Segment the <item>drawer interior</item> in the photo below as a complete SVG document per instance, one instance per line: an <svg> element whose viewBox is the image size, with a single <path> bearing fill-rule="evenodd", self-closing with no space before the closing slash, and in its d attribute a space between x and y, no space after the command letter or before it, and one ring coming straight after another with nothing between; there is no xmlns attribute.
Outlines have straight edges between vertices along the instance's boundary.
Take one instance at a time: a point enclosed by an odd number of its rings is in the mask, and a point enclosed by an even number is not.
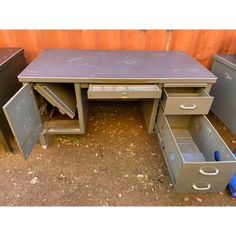
<svg viewBox="0 0 236 236"><path fill-rule="evenodd" d="M188 129L173 129L172 131L183 157L186 162L204 162L206 161L203 155L194 141Z"/></svg>
<svg viewBox="0 0 236 236"><path fill-rule="evenodd" d="M194 87L190 88L186 87L187 88L165 88L164 90L168 98L169 97L209 97L208 93L203 89L201 88Z"/></svg>
<svg viewBox="0 0 236 236"><path fill-rule="evenodd" d="M233 154L231 152L212 125L204 115L199 115L193 116L189 115L185 116L179 115L173 115L171 116L166 116L169 126L174 137L179 150L182 156L184 162L215 162L215 158L214 156L217 151L220 155L221 161L224 162L231 161L235 161Z"/></svg>

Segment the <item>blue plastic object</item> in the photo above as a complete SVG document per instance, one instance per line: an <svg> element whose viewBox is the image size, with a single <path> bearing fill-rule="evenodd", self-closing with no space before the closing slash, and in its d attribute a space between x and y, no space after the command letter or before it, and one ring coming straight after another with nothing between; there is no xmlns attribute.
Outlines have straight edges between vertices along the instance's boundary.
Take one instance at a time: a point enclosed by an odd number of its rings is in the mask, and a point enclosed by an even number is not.
<svg viewBox="0 0 236 236"><path fill-rule="evenodd" d="M215 151L214 153L214 157L216 161L220 161L221 157L221 156L219 151Z"/></svg>
<svg viewBox="0 0 236 236"><path fill-rule="evenodd" d="M236 171L230 180L228 186L229 191L232 197L236 199ZM236 157L236 153L234 153L235 159Z"/></svg>
<svg viewBox="0 0 236 236"><path fill-rule="evenodd" d="M233 176L231 178L227 186L230 193L232 197L236 199L236 171ZM217 151L214 152L214 157L216 161L220 161L221 160L221 156L219 152ZM236 158L236 153L233 153L235 158Z"/></svg>

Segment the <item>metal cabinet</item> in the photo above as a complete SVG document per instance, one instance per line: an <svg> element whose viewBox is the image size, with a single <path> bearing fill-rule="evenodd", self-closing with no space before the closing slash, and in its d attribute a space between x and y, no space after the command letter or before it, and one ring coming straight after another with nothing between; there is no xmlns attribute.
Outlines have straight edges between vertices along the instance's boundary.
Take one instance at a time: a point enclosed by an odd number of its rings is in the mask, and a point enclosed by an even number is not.
<svg viewBox="0 0 236 236"><path fill-rule="evenodd" d="M19 48L0 48L0 143L4 145L3 146L6 151L12 151L13 149L10 142L9 137L10 133L11 135L11 130L9 126L3 111L2 107L14 94L21 86L17 78L17 76L25 67L26 66L23 52L23 49Z"/></svg>
<svg viewBox="0 0 236 236"><path fill-rule="evenodd" d="M214 56L211 70L218 78L217 83L212 86L211 94L215 97L213 104L211 109L222 122L236 135L236 102L235 104L236 98L236 55L231 55L219 54Z"/></svg>

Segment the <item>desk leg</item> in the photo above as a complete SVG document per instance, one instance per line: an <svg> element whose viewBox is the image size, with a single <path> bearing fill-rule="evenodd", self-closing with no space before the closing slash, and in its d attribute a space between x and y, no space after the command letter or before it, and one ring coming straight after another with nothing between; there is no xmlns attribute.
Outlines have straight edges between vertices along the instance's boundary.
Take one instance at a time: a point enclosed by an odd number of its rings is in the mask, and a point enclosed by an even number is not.
<svg viewBox="0 0 236 236"><path fill-rule="evenodd" d="M42 148L45 149L47 149L48 145L48 141L46 135L45 134L41 134L39 138L40 143Z"/></svg>
<svg viewBox="0 0 236 236"><path fill-rule="evenodd" d="M154 132L154 126L157 114L158 105L159 103L159 99L146 99L141 101L141 106L145 121L147 128L148 133L150 134Z"/></svg>
<svg viewBox="0 0 236 236"><path fill-rule="evenodd" d="M3 145L4 148L6 152L13 152L13 149L10 142L8 138L5 138L1 130L0 131L0 141Z"/></svg>
<svg viewBox="0 0 236 236"><path fill-rule="evenodd" d="M81 85L76 83L75 86L76 99L78 114L80 129L82 134L86 133L85 132L86 127L87 123L88 109L87 89L85 88L81 88Z"/></svg>

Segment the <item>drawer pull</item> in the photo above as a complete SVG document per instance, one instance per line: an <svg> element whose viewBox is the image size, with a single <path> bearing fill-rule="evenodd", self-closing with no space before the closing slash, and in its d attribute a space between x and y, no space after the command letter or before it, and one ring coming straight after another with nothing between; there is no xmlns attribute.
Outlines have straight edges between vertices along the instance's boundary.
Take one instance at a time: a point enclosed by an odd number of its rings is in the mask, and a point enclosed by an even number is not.
<svg viewBox="0 0 236 236"><path fill-rule="evenodd" d="M212 167L216 170L213 172L206 172L201 168L199 171L199 173L203 174L201 175L214 176L219 174L219 169L218 169L214 167Z"/></svg>
<svg viewBox="0 0 236 236"><path fill-rule="evenodd" d="M200 191L205 190L209 190L211 187L210 183L209 185L208 183L207 187L197 187L196 184L194 184L192 185L193 189Z"/></svg>
<svg viewBox="0 0 236 236"><path fill-rule="evenodd" d="M190 106L186 106L182 104L180 106L181 109L188 110L192 110L196 109L197 105L195 104L194 104Z"/></svg>
<svg viewBox="0 0 236 236"><path fill-rule="evenodd" d="M125 99L129 97L128 96L126 92L123 92L121 98Z"/></svg>

